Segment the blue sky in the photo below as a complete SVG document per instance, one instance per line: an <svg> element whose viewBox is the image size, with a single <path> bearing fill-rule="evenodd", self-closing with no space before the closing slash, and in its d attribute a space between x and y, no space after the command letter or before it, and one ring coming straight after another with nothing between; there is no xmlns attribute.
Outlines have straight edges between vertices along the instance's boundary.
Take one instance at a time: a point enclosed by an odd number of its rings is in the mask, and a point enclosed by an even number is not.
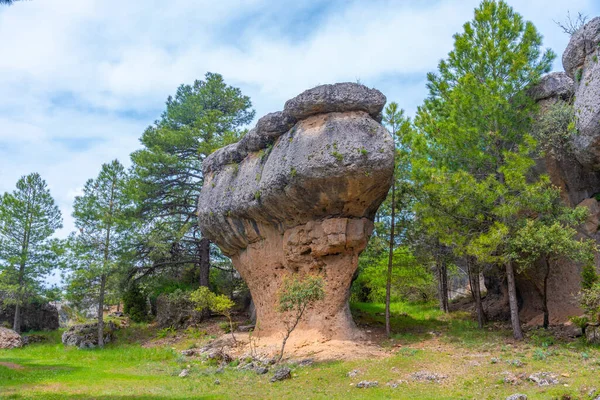
<svg viewBox="0 0 600 400"><path fill-rule="evenodd" d="M72 228L71 203L87 179L96 176L102 163L117 158L128 166L128 154L139 147L138 139L146 126L160 116L167 96L174 93L178 85L202 78L207 71L222 73L228 83L239 87L251 97L258 116L282 109L284 101L317 84L359 80L366 85L378 88L412 115L425 96L425 76L452 47L452 37L471 16L479 1L465 0L416 1L406 0L308 0L304 1L262 0L31 0L0 8L0 186L0 192L12 190L19 176L37 171L46 179L63 213L66 227L58 234L65 236ZM600 16L600 3L596 0L520 0L508 2L519 12L534 22L545 38L545 45L561 55L569 39L552 20L564 20L567 12ZM562 70L560 56L555 63L555 70Z"/></svg>

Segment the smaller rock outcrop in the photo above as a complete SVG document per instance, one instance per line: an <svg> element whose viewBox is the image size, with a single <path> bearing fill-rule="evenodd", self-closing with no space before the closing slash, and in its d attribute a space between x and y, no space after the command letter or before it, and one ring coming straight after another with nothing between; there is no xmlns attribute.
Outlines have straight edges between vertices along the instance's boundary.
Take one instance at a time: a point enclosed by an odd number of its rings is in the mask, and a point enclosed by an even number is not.
<svg viewBox="0 0 600 400"><path fill-rule="evenodd" d="M25 305L21 310L21 325L20 329L22 332L33 331L55 330L59 328L59 314L57 308L51 304L47 303L31 303ZM5 322L12 324L14 317L14 305L2 305L0 302L0 323Z"/></svg>
<svg viewBox="0 0 600 400"><path fill-rule="evenodd" d="M200 323L202 321L203 317L202 313L195 310L195 307L187 296L160 295L156 301L156 322L159 327L166 327L183 328Z"/></svg>
<svg viewBox="0 0 600 400"><path fill-rule="evenodd" d="M74 325L64 332L62 336L62 344L69 346L76 346L80 348L95 348L98 344L98 323L92 323L90 324ZM117 328L115 324L111 322L107 322L104 326L104 343L109 343L113 338L114 332Z"/></svg>
<svg viewBox="0 0 600 400"><path fill-rule="evenodd" d="M0 349L8 349L19 348L23 346L23 342L21 337L18 333L13 330L6 328L0 326Z"/></svg>

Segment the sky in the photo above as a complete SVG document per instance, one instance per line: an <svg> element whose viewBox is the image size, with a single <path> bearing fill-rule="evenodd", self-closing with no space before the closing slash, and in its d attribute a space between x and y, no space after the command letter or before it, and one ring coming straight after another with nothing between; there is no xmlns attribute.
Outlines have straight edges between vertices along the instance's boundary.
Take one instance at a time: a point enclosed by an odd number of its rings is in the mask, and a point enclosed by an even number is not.
<svg viewBox="0 0 600 400"><path fill-rule="evenodd" d="M141 133L160 116L167 98L181 84L200 79L209 71L222 74L228 84L238 87L251 98L258 117L282 109L285 101L306 89L322 84L356 80L382 91L390 101L395 101L412 116L426 95L425 77L452 48L453 36L472 15L478 0L307 0L301 1L271 0L31 0L0 7L0 193L13 190L19 177L38 171L46 181L63 214L65 226L57 235L63 237L73 230L72 203L87 179L96 177L102 164L117 158L128 167L130 153L138 148ZM551 48L558 54L553 70L563 70L560 58L569 38L553 23L580 12L591 17L600 15L600 0L514 0L508 2L527 19L533 21L544 37L544 46Z"/></svg>

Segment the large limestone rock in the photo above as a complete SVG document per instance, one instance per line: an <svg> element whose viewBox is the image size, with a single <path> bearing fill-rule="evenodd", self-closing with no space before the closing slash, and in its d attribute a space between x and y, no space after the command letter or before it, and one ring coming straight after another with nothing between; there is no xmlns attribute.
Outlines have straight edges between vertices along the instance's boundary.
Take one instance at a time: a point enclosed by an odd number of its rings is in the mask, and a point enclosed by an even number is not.
<svg viewBox="0 0 600 400"><path fill-rule="evenodd" d="M574 139L577 159L585 166L590 166L596 169L600 169L600 40L600 17L595 17L572 36L562 58L563 66L568 76L574 80L575 88L575 98L574 105L577 117L577 124L578 134Z"/></svg>
<svg viewBox="0 0 600 400"><path fill-rule="evenodd" d="M267 115L238 143L223 148L210 155L204 162L205 179L198 206L200 226L204 235L216 243L224 253L232 258L234 265L249 286L256 309L258 324L263 334L276 333L284 327L276 310L278 292L285 277L292 275L318 274L324 278L326 295L323 301L309 310L299 329L315 329L328 338L351 338L355 332L348 306L349 287L356 268L359 255L365 247L373 228L372 219L390 187L393 168L393 143L390 135L377 120L386 100L379 91L354 83L321 86L308 90L286 103L284 111Z"/></svg>
<svg viewBox="0 0 600 400"><path fill-rule="evenodd" d="M0 349L7 349L18 348L23 346L23 342L21 336L16 332L10 329L0 326Z"/></svg>

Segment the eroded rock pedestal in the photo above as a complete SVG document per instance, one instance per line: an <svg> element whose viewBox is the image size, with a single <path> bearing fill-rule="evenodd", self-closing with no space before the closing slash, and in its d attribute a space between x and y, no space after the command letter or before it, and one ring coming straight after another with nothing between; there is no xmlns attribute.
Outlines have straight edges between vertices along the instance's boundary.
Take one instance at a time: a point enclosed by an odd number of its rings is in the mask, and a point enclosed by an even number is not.
<svg viewBox="0 0 600 400"><path fill-rule="evenodd" d="M325 298L307 311L298 329L315 329L328 338L345 339L354 337L356 331L348 307L349 287L358 263L358 256L365 248L373 227L373 217L390 188L393 168L393 144L391 136L379 123L386 98L378 91L358 84L344 83L315 87L286 102L284 111L265 115L240 142L225 147L212 154L204 162L205 181L199 200L199 221L203 234L219 246L223 253L231 257L234 265L247 283L254 301L261 334L269 335L284 329L281 316L277 311L278 292L286 276L313 274L322 276L325 283Z"/></svg>

